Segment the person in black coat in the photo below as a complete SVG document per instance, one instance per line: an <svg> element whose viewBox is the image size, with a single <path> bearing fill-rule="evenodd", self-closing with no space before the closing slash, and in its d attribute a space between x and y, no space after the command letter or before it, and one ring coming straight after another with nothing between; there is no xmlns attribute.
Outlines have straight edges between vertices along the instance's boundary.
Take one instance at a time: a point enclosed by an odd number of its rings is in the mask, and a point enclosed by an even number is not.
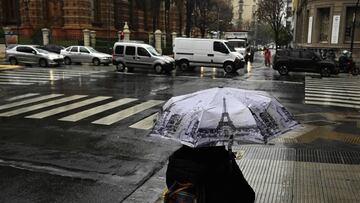
<svg viewBox="0 0 360 203"><path fill-rule="evenodd" d="M186 192L194 195L197 200L197 203L249 203L255 201L255 193L244 177L235 160L235 157L233 153L226 150L224 146L218 147L208 147L192 148L185 146L183 146L170 156L166 176L166 183L170 193L186 185Z"/></svg>

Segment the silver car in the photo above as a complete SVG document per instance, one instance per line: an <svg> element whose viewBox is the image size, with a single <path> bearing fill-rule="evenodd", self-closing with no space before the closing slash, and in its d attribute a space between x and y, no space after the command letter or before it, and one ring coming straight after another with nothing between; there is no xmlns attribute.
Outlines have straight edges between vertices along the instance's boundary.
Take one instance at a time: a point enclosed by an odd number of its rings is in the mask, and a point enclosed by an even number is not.
<svg viewBox="0 0 360 203"><path fill-rule="evenodd" d="M101 64L108 65L112 62L112 56L108 54L102 53L95 50L94 48L86 46L71 46L63 50L61 50L60 54L64 56L64 62L66 65L70 65L73 63L92 63L97 66Z"/></svg>
<svg viewBox="0 0 360 203"><path fill-rule="evenodd" d="M40 46L32 45L17 45L5 50L5 54L6 60L10 62L11 65L16 65L20 63L25 64L37 64L41 67L47 67L50 65L59 65L63 63L64 59L64 57L60 55L55 53L51 53L37 47L39 47Z"/></svg>

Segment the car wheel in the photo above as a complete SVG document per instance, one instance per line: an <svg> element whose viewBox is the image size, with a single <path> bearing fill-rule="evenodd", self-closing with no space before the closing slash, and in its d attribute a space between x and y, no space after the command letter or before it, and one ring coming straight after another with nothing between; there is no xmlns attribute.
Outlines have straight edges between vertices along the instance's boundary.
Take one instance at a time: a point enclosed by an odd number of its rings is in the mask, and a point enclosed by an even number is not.
<svg viewBox="0 0 360 203"><path fill-rule="evenodd" d="M93 65L98 66L100 65L100 60L98 58L94 58L93 61Z"/></svg>
<svg viewBox="0 0 360 203"><path fill-rule="evenodd" d="M233 63L229 62L228 62L224 64L224 68L223 66L225 72L228 73L232 73L236 71L236 69L234 67Z"/></svg>
<svg viewBox="0 0 360 203"><path fill-rule="evenodd" d="M42 67L47 67L48 65L46 60L44 59L40 59L39 62L39 66Z"/></svg>
<svg viewBox="0 0 360 203"><path fill-rule="evenodd" d="M322 66L321 71L320 73L322 77L330 77L331 73L331 70L327 67L323 67Z"/></svg>
<svg viewBox="0 0 360 203"><path fill-rule="evenodd" d="M122 63L120 63L116 65L116 69L118 72L122 72L125 71L125 65Z"/></svg>
<svg viewBox="0 0 360 203"><path fill-rule="evenodd" d="M18 63L17 59L13 57L12 56L9 60L10 64L13 65L17 65Z"/></svg>
<svg viewBox="0 0 360 203"><path fill-rule="evenodd" d="M189 68L189 62L186 60L181 60L179 66L181 71L187 71Z"/></svg>
<svg viewBox="0 0 360 203"><path fill-rule="evenodd" d="M161 74L163 71L163 66L162 68L161 64L156 64L154 67L154 69L157 74Z"/></svg>
<svg viewBox="0 0 360 203"><path fill-rule="evenodd" d="M280 75L288 75L289 71L286 65L281 65L278 69L278 71Z"/></svg>
<svg viewBox="0 0 360 203"><path fill-rule="evenodd" d="M67 65L71 65L72 62L70 58L69 57L65 57L64 60L64 64Z"/></svg>
<svg viewBox="0 0 360 203"><path fill-rule="evenodd" d="M360 70L358 69L360 68L354 67L351 72L351 74L355 76L359 74Z"/></svg>

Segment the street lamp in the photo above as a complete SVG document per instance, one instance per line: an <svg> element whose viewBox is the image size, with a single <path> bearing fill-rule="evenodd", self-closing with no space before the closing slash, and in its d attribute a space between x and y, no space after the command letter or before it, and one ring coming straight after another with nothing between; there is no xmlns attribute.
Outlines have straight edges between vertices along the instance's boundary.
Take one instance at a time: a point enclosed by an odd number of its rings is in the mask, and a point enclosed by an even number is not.
<svg viewBox="0 0 360 203"><path fill-rule="evenodd" d="M352 57L353 49L354 41L354 37L355 33L356 25L357 12L359 5L359 0L357 0L353 17L352 28L351 40L351 44L350 51Z"/></svg>
<svg viewBox="0 0 360 203"><path fill-rule="evenodd" d="M28 25L30 24L29 10L29 6L30 0L23 0L23 2L25 6L26 17L25 24Z"/></svg>

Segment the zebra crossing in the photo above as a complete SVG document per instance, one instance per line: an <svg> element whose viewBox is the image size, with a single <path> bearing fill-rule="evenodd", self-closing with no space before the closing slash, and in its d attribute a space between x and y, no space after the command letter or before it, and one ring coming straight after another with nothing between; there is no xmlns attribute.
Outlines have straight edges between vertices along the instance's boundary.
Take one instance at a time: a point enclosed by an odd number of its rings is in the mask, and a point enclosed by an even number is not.
<svg viewBox="0 0 360 203"><path fill-rule="evenodd" d="M103 71L83 71L79 70L61 69L55 69L51 68L47 69L35 68L25 68L23 69L17 69L1 71L0 74L0 85L15 85L24 86L36 84L44 84L59 80L88 75L96 73L105 72Z"/></svg>
<svg viewBox="0 0 360 203"><path fill-rule="evenodd" d="M55 94L41 95L37 93L28 93L23 95L19 95L12 98L6 99L6 103L0 105L0 119L10 118L16 116L27 119L42 119L51 118L61 122L73 123L82 121L96 125L109 126L117 124L123 120L131 118L133 116L139 117L139 113L141 118L134 123L130 123L129 127L132 128L145 130L150 129L153 125L153 121L160 106L164 101L160 100L152 100L142 101L136 98L124 98L118 99L108 96L71 95Z"/></svg>
<svg viewBox="0 0 360 203"><path fill-rule="evenodd" d="M356 77L350 77L328 78L321 78L323 79L307 77L305 79L305 104L325 105L332 106L342 107L355 108L360 109L360 78Z"/></svg>

